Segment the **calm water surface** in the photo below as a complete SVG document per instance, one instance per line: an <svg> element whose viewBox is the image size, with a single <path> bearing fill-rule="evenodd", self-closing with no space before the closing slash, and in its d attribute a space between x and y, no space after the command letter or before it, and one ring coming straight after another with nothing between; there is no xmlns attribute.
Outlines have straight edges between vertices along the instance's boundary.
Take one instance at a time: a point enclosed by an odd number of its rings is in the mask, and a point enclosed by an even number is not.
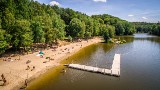
<svg viewBox="0 0 160 90"><path fill-rule="evenodd" d="M135 36L123 37L119 37L128 41L128 43L119 45L108 44L102 43L92 45L85 48L79 51L79 52L72 56L68 59L63 61L62 63L75 63L88 65L101 67L108 68L112 65L113 58L116 52L117 53L121 54L121 75L120 77L116 77L105 75L77 70L66 68L67 72L63 74L64 73L60 73L60 71L63 67L60 66L59 68L55 69L52 70L42 76L30 84L27 90L160 90L160 38L158 37L152 36L145 34L135 34Z"/></svg>

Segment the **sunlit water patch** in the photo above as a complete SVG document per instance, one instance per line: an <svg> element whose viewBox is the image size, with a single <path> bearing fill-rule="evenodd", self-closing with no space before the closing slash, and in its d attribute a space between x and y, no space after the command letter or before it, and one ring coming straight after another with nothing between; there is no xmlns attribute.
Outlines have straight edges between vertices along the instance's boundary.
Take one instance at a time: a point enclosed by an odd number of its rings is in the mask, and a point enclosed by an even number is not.
<svg viewBox="0 0 160 90"><path fill-rule="evenodd" d="M52 74L54 70L50 72L47 73L49 79L44 79L48 77L44 77L42 81L40 79L39 82L33 83L26 89L28 90L32 90L33 88L37 90L160 90L160 84L159 86L160 80L160 38L155 36L151 36L146 34L135 34L135 36L124 37L120 37L118 38L124 39L129 43L118 45L109 44L103 43L95 44L87 47L79 51L79 52L65 60L61 63L75 63L88 65L100 67L109 68L111 67L114 55L117 53L121 54L121 75L119 78L111 76L93 73L77 70L66 68L67 73L60 73L59 72L57 76L48 75L48 74Z"/></svg>

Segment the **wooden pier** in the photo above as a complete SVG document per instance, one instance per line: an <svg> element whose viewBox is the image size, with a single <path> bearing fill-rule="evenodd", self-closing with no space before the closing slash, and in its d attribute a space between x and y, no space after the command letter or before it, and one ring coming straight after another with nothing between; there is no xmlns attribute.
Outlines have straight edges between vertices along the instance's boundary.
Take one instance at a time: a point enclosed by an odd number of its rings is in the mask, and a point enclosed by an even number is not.
<svg viewBox="0 0 160 90"><path fill-rule="evenodd" d="M64 66L68 66L70 68L81 70L92 72L106 74L107 75L118 76L119 78L120 74L120 54L115 54L113 62L112 67L111 69L100 68L96 67L83 65L75 64L67 64Z"/></svg>

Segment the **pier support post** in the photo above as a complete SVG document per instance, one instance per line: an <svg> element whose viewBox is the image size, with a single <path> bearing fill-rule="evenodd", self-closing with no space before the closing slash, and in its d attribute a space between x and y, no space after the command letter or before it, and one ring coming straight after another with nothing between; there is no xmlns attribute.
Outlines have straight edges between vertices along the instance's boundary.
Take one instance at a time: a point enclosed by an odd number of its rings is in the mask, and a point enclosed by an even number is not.
<svg viewBox="0 0 160 90"><path fill-rule="evenodd" d="M111 76L112 74L112 69L111 71Z"/></svg>

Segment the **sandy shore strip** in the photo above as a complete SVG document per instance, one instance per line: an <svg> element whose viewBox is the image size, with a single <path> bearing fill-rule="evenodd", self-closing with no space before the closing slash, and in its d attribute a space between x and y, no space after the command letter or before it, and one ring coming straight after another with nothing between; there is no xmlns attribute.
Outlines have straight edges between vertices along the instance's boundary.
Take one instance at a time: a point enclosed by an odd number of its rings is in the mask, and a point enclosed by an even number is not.
<svg viewBox="0 0 160 90"><path fill-rule="evenodd" d="M12 60L11 62L5 61L0 61L0 75L4 74L5 79L6 77L7 82L5 86L0 86L0 90L11 90L16 89L15 87L20 87L24 83L26 79L33 78L35 78L44 73L49 69L54 67L60 65L60 61L65 60L63 59L67 58L72 55L76 52L80 50L80 49L92 44L97 43L102 41L102 38L100 38L96 37L96 38L91 39L87 41L83 41L74 43L71 43L67 45L59 47L55 50L51 49L42 51L45 53L45 54L43 58L39 57L41 56L35 56L39 53L38 52L31 54L21 56L21 60L17 61L14 60L18 58L19 57L12 57L13 62ZM52 60L49 61L46 57L50 57ZM29 60L32 61L27 64L25 63ZM3 81L0 81L1 84L2 82ZM18 88L17 88L17 90L20 89ZM28 68L26 67L29 66ZM1 80L1 76L0 79ZM29 70L26 70L27 69Z"/></svg>

